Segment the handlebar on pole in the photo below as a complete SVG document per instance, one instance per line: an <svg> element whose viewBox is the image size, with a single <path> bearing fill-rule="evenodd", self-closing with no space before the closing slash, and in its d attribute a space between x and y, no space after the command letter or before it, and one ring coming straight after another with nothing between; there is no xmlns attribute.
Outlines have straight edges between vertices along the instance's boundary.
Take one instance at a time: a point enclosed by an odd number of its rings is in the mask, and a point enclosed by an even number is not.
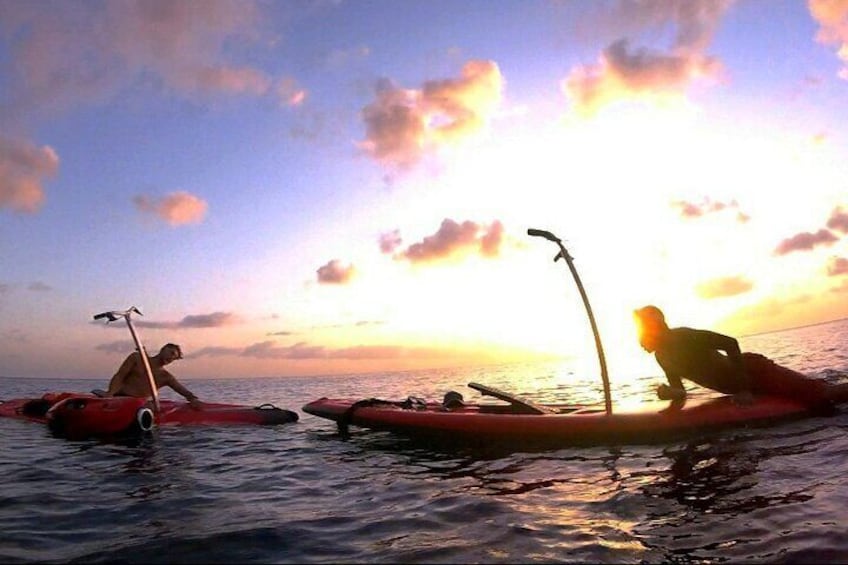
<svg viewBox="0 0 848 565"><path fill-rule="evenodd" d="M557 244L559 248L559 254L553 259L556 261L562 258L566 261L577 286L587 313L593 333L599 361L604 390L605 408L607 415L612 415L612 406L609 380L605 358L599 333L589 301L579 276L573 263L573 259L569 254L563 245L561 239L548 231L531 228L527 230L528 236L541 237Z"/></svg>
<svg viewBox="0 0 848 565"><path fill-rule="evenodd" d="M138 336L130 318L132 314L144 315L134 306L124 311L109 311L94 315L94 320L106 318L108 323L116 321L122 318L125 320L142 361L148 381L153 401L154 411L159 414L160 406L158 391L146 351Z"/></svg>

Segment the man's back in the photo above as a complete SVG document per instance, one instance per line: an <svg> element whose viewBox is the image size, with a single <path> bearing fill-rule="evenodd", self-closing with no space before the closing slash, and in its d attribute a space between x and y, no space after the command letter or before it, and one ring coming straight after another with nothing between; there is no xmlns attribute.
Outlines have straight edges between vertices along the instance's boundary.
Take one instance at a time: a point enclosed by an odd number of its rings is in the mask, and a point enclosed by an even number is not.
<svg viewBox="0 0 848 565"><path fill-rule="evenodd" d="M734 394L742 390L744 384L738 377L738 370L728 355L722 354L719 350L728 351L730 355L739 355L738 343L731 337L707 330L701 330L683 327L669 329L656 350L655 355L659 364L670 378L686 378L704 387L728 394ZM741 362L740 358L735 362Z"/></svg>

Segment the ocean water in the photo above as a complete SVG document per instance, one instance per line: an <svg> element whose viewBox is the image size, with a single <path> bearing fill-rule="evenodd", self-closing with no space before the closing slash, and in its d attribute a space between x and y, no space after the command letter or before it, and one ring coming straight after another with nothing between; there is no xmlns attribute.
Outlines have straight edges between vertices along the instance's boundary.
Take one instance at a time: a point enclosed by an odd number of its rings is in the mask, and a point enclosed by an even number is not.
<svg viewBox="0 0 848 565"><path fill-rule="evenodd" d="M269 402L300 412L300 422L279 427L161 428L134 445L54 439L41 424L0 419L0 562L249 563L454 563L591 562L595 563L848 562L848 406L834 416L816 417L765 428L725 430L666 444L606 446L526 452L435 448L389 434L353 428L350 439L340 439L332 423L301 412L304 403L323 396L404 399L410 395L438 399L451 388L476 399L465 383L476 381L513 391L545 403L599 398L599 385L590 378L576 383L568 365L552 363L339 377L192 381L191 386L204 400L253 404ZM763 353L783 364L834 383L848 380L848 320L740 339L744 349ZM57 390L86 390L103 387L100 381L0 378L0 398L30 397ZM658 375L613 394L616 400L643 396L658 379Z"/></svg>

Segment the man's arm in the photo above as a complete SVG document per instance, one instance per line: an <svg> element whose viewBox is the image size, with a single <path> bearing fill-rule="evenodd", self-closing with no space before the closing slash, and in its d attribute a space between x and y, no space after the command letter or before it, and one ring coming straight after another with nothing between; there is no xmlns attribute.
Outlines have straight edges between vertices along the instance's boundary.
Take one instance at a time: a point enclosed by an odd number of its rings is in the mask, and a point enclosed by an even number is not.
<svg viewBox="0 0 848 565"><path fill-rule="evenodd" d="M114 395L122 391L126 377L131 373L136 361L137 354L133 353L126 358L111 379L108 388L108 393Z"/></svg>
<svg viewBox="0 0 848 565"><path fill-rule="evenodd" d="M662 361L658 358L658 362L665 373L669 384L668 385L662 384L657 387L656 390L658 397L663 400L673 400L684 399L687 395L680 376L670 368L663 365Z"/></svg>
<svg viewBox="0 0 848 565"><path fill-rule="evenodd" d="M742 384L742 390L750 392L751 387L750 379L746 372L742 358L741 351L738 342L735 338L718 333L705 330L702 330L700 338L706 341L710 347L725 352L729 362L736 376Z"/></svg>
<svg viewBox="0 0 848 565"><path fill-rule="evenodd" d="M164 378L164 385L169 387L185 398L192 406L196 407L201 404L198 398L188 389L177 380L175 376L162 368L162 374Z"/></svg>

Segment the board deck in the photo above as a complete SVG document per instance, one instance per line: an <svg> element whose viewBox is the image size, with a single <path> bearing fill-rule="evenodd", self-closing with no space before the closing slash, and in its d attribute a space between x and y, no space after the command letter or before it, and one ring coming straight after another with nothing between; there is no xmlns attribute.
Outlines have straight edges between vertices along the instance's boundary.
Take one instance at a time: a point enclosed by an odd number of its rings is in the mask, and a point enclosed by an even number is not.
<svg viewBox="0 0 848 565"><path fill-rule="evenodd" d="M557 446L618 443L652 443L676 436L723 428L759 426L813 415L805 405L787 399L759 396L748 405L738 405L728 395L716 398L675 401L651 401L607 414L603 405L579 406L562 406L546 405L543 413L528 413L523 402L512 402L508 405L467 404L449 409L436 402L406 406L398 402L322 398L306 404L302 409L309 414L347 425L381 430L451 442L522 445L531 443Z"/></svg>

